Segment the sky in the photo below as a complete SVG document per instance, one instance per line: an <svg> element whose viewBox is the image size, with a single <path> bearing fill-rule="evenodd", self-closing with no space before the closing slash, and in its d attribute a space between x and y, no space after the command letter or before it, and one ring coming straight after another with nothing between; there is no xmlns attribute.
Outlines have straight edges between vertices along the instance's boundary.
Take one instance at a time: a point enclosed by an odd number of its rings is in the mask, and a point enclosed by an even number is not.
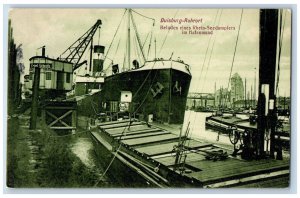
<svg viewBox="0 0 300 198"><path fill-rule="evenodd" d="M145 18L133 12L134 18L142 44L146 40L144 50L146 54L150 38L149 33L153 32L153 38L156 38L156 57L169 59L173 53L173 59L180 59L191 66L192 80L189 92L213 93L215 82L217 87L227 88L232 65L232 75L237 72L243 80L247 79L247 90L253 88L256 74L256 85L258 85L259 45L259 9L243 9L243 15L241 9L148 9L134 9L139 13L156 20L154 29L152 20ZM106 46L107 51L125 10L112 8L106 9L40 9L19 8L10 10L9 17L12 21L13 33L16 44L22 44L24 57L23 61L26 68L25 73L28 73L29 63L29 58L41 53L37 48L46 45L46 56L56 58L93 25L99 19L103 20L99 37L97 31L94 38L94 43ZM284 96L290 95L291 15L290 10L284 10L284 27L280 65L279 95ZM108 57L116 63L122 64L126 46L125 39L127 18L125 17L112 45ZM232 30L214 30L212 34L183 34L179 27L192 28L194 25L204 27L211 26L230 27ZM201 22L178 23L174 22L162 22L162 19L193 19ZM149 59L154 59L154 39L152 40ZM132 57L136 54L135 48L137 41L132 38ZM172 30L161 29L161 26L176 27L180 30ZM238 39L234 61L233 58L237 37ZM89 59L88 53L83 55L83 60ZM105 64L105 69L110 63L108 58ZM84 66L77 73L85 72ZM240 31L238 36L239 26Z"/></svg>

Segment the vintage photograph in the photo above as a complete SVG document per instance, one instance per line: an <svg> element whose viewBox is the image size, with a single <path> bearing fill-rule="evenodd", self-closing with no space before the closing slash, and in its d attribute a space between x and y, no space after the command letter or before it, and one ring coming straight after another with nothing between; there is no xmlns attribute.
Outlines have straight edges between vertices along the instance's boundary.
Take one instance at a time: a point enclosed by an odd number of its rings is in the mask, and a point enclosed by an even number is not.
<svg viewBox="0 0 300 198"><path fill-rule="evenodd" d="M291 78L292 10L287 8L275 9L229 8L126 8L11 8L8 15L7 120L6 185L10 188L194 188L290 188L291 93Z"/></svg>

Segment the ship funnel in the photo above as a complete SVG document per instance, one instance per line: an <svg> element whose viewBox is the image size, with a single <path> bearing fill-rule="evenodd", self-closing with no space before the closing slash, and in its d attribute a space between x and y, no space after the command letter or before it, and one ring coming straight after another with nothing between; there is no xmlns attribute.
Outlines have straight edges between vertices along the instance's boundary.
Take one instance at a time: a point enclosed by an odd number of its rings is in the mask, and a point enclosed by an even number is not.
<svg viewBox="0 0 300 198"><path fill-rule="evenodd" d="M45 46L43 46L42 49L42 56L45 57Z"/></svg>
<svg viewBox="0 0 300 198"><path fill-rule="evenodd" d="M104 60L103 60L104 58L105 46L99 45L95 45L94 44L93 51L95 55L94 57L98 57L93 59L93 69L92 71L94 76L97 73L99 73L103 71L103 64Z"/></svg>

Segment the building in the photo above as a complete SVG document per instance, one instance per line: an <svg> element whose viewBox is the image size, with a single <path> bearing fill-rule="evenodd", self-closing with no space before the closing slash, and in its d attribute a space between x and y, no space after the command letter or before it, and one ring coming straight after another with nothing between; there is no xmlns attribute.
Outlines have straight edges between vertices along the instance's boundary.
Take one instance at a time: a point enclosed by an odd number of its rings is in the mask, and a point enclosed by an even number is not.
<svg viewBox="0 0 300 198"><path fill-rule="evenodd" d="M215 93L215 106L218 107L230 107L230 102L231 102L230 98L231 94L229 90L226 88L222 88L218 89Z"/></svg>
<svg viewBox="0 0 300 198"><path fill-rule="evenodd" d="M239 75L240 74L236 73L231 77L230 82L231 88L230 92L231 98L230 97L231 104L233 104L238 101L243 100L244 100L244 87L242 79Z"/></svg>

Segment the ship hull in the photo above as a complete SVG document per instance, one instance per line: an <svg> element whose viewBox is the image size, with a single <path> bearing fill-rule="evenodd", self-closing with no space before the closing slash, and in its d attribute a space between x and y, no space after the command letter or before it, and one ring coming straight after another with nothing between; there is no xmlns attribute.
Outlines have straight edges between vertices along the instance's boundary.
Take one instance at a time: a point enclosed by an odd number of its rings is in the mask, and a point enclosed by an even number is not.
<svg viewBox="0 0 300 198"><path fill-rule="evenodd" d="M99 157L97 161L100 166L107 168L106 173L110 178L110 180L115 182L120 187L140 188L155 187L162 187L154 183L150 183L148 179L144 176L140 174L136 170L137 168L128 161L126 160L117 153L112 151L111 145L107 144L106 140L102 139L104 137L98 137L97 140L91 132L91 136L92 140L95 150L96 154Z"/></svg>
<svg viewBox="0 0 300 198"><path fill-rule="evenodd" d="M132 94L132 100L130 103L130 112L138 116L142 120L148 120L149 115L153 116L153 120L161 123L178 124L182 124L184 119L184 113L186 105L187 96L189 89L191 78L191 76L189 72L181 70L171 66L167 66L164 68L139 69L126 72L119 73L105 78L105 82L100 97L103 111L108 111L115 112L119 111L118 106L114 107L120 102L121 92L126 91L130 91Z"/></svg>

